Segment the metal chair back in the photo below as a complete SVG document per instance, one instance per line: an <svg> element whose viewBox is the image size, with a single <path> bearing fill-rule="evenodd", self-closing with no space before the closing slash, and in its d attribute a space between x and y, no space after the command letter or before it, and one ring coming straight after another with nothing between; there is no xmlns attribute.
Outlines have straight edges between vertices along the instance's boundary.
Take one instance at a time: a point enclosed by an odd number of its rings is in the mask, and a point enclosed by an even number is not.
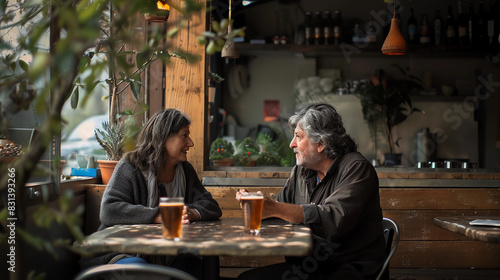
<svg viewBox="0 0 500 280"><path fill-rule="evenodd" d="M120 279L155 280L197 280L195 277L183 271L171 267L149 264L107 264L91 268L90 268L79 273L74 280L116 280Z"/></svg>
<svg viewBox="0 0 500 280"><path fill-rule="evenodd" d="M399 243L400 237L399 229L396 223L392 220L384 217L382 223L383 228L384 232L384 236L386 243L386 253L387 257L376 279L377 280L385 279L389 279L389 272L388 267L391 259L395 252L397 248Z"/></svg>

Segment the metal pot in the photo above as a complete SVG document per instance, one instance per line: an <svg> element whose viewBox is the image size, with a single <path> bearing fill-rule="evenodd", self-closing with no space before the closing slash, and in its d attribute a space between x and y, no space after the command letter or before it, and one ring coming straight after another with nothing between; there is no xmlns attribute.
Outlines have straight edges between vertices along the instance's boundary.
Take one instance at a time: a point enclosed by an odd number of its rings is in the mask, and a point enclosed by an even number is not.
<svg viewBox="0 0 500 280"><path fill-rule="evenodd" d="M473 162L462 162L461 167L465 169L477 168L477 163Z"/></svg>
<svg viewBox="0 0 500 280"><path fill-rule="evenodd" d="M444 162L445 168L451 169L449 168L459 168L461 167L459 163L459 161L451 160L447 160L445 161Z"/></svg>
<svg viewBox="0 0 500 280"><path fill-rule="evenodd" d="M429 167L434 168L442 168L444 167L444 163L440 161L433 161L429 162Z"/></svg>

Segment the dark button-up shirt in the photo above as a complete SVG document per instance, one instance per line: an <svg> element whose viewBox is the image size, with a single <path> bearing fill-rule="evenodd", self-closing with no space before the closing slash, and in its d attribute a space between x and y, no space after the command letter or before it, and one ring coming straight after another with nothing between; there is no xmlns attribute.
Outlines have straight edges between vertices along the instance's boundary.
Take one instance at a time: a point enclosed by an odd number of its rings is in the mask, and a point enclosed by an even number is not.
<svg viewBox="0 0 500 280"><path fill-rule="evenodd" d="M384 241L382 225L382 211L380 205L378 177L372 165L358 152L352 152L334 160L323 180L319 182L316 171L297 166L294 167L283 189L278 196L277 201L302 205L305 223L313 232L315 247L315 254L322 256L328 254L329 258L327 263L333 262L335 266L354 262L364 276L372 276L380 269L385 257Z"/></svg>

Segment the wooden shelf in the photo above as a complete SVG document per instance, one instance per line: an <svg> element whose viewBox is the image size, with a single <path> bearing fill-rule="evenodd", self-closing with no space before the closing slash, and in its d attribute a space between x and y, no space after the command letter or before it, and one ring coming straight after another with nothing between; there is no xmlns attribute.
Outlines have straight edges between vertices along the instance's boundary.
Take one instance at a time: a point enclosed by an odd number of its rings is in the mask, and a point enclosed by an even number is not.
<svg viewBox="0 0 500 280"><path fill-rule="evenodd" d="M237 43L236 46L242 55L253 55L267 53L272 53L281 52L287 54L301 53L305 56L344 56L345 52L351 53L355 57L370 57L385 56L381 53L379 44L372 44L364 46L357 46L353 44L331 45L303 45L287 44L283 45L269 44L261 44ZM410 46L406 55L398 57L431 57L454 58L474 58L487 56L488 52L469 47L465 48L454 47Z"/></svg>

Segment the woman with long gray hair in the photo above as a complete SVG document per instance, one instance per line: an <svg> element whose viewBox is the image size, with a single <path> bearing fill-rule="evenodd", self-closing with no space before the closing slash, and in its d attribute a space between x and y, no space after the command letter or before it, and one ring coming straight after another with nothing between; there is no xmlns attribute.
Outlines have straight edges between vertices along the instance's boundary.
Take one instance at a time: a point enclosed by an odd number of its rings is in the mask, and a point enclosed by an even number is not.
<svg viewBox="0 0 500 280"><path fill-rule="evenodd" d="M126 154L118 163L103 195L100 214L101 225L99 230L118 224L142 224L161 223L161 219L158 206L160 197L184 197L183 224L198 220L211 220L218 219L222 214L218 204L204 187L200 181L194 168L187 160L187 153L194 144L190 136L190 119L177 109L165 109L153 115L143 127L137 139L135 150ZM172 266L182 269L197 276L195 266L200 260L192 256L190 260L163 256L161 257L112 253L101 256L93 260L94 264L146 262Z"/></svg>

